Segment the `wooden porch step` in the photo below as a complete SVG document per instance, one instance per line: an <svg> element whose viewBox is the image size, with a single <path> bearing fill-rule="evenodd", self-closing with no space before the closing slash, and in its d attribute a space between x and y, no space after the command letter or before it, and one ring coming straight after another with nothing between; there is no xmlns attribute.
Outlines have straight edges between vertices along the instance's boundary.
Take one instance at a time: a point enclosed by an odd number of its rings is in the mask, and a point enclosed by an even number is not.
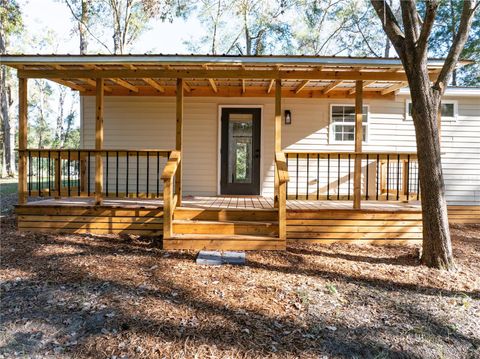
<svg viewBox="0 0 480 359"><path fill-rule="evenodd" d="M174 215L174 219L185 220L221 221L278 221L278 211L275 209L244 209L240 208L234 209L225 209L217 208L207 209L188 207L179 207L175 209Z"/></svg>
<svg viewBox="0 0 480 359"><path fill-rule="evenodd" d="M208 234L231 235L278 235L278 222L270 221L227 221L183 220L175 219L173 222L173 232L179 234Z"/></svg>
<svg viewBox="0 0 480 359"><path fill-rule="evenodd" d="M169 250L177 249L194 250L286 250L286 241L281 240L275 236L243 235L205 234L176 234L170 239L163 240L163 248Z"/></svg>

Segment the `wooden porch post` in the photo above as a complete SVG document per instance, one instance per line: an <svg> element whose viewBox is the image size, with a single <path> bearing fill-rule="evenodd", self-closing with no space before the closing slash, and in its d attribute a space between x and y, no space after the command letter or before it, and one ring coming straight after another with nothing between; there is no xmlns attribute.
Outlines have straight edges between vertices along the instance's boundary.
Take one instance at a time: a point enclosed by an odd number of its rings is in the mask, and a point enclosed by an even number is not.
<svg viewBox="0 0 480 359"><path fill-rule="evenodd" d="M274 134L274 160L277 152L281 152L281 137L282 133L281 118L281 79L276 79L275 84L275 111ZM279 183L278 172L276 168L274 170L275 174L274 181L274 207L278 209L279 201Z"/></svg>
<svg viewBox="0 0 480 359"><path fill-rule="evenodd" d="M18 78L19 88L19 155L18 174L19 178L18 187L18 203L21 205L27 203L27 155L26 151L27 147L27 115L28 111L27 94L28 78Z"/></svg>
<svg viewBox="0 0 480 359"><path fill-rule="evenodd" d="M363 125L362 121L363 117L363 81L357 79L356 84L355 111L355 150L354 179L354 198L353 209L361 209L361 181L362 159L361 154L362 150L363 130Z"/></svg>
<svg viewBox="0 0 480 359"><path fill-rule="evenodd" d="M104 121L104 78L97 78L96 83L96 112L95 135L95 148L97 151L103 149L104 127L103 121ZM95 175L95 204L100 205L102 202L103 194L102 196L103 188L103 161L101 152L96 152L95 159L96 168Z"/></svg>
<svg viewBox="0 0 480 359"><path fill-rule="evenodd" d="M183 158L183 118L184 88L184 84L182 78L177 78L176 97L176 150L180 152ZM182 165L183 161L181 161L178 166L178 168L175 179L175 193L177 196L177 206L181 206L182 202Z"/></svg>

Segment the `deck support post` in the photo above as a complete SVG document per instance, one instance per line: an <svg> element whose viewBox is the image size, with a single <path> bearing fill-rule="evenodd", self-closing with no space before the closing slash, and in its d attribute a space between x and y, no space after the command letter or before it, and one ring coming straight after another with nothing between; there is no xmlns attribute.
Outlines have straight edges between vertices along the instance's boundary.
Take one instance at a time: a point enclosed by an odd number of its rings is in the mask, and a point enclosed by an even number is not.
<svg viewBox="0 0 480 359"><path fill-rule="evenodd" d="M19 92L19 146L18 144L19 152L18 175L19 176L18 189L18 203L21 205L27 203L27 151L26 153L27 145L27 121L28 105L27 101L28 91L27 93L28 82L28 78L18 78Z"/></svg>
<svg viewBox="0 0 480 359"><path fill-rule="evenodd" d="M276 153L281 151L281 137L282 133L281 118L281 79L275 79L275 108L274 131L274 160ZM279 204L279 183L278 172L276 168L274 170L275 175L274 180L274 208L278 208ZM276 167L276 161L275 164Z"/></svg>
<svg viewBox="0 0 480 359"><path fill-rule="evenodd" d="M182 78L177 78L176 95L176 150L180 152L183 157L183 125L184 103L184 82ZM176 173L175 182L175 193L177 196L177 201L176 205L181 207L182 201L182 161L177 165L179 166Z"/></svg>
<svg viewBox="0 0 480 359"><path fill-rule="evenodd" d="M95 204L98 205L102 204L103 194L102 196L103 188L103 163L102 154L99 150L103 150L104 128L104 78L96 78L96 111L95 134L95 149L99 152L96 152L95 157L95 164L96 168L95 173Z"/></svg>
<svg viewBox="0 0 480 359"><path fill-rule="evenodd" d="M361 151L362 153L363 127L363 81L357 79L356 84L355 107L355 152L354 175L354 192L353 196L354 200L353 207L355 209L361 209L361 192L362 158Z"/></svg>

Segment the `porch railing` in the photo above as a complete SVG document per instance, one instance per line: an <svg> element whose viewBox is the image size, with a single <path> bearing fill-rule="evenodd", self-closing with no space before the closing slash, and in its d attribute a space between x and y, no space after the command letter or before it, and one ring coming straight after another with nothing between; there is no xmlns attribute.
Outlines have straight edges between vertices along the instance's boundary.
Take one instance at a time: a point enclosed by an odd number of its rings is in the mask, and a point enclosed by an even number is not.
<svg viewBox="0 0 480 359"><path fill-rule="evenodd" d="M278 187L275 192L278 197L274 201L278 207L278 215L279 237L282 240L286 240L287 231L286 224L286 211L287 189L288 184L289 180L289 174L285 154L282 152L275 152L275 159L276 177L278 181Z"/></svg>
<svg viewBox="0 0 480 359"><path fill-rule="evenodd" d="M350 152L297 152L289 151L285 153L288 171L290 175L290 180L287 187L287 199L323 200L353 200L354 194L354 163L356 158L361 157L361 200L407 201L420 199L420 192L417 157L416 153L387 153L365 152L360 153Z"/></svg>
<svg viewBox="0 0 480 359"><path fill-rule="evenodd" d="M181 151L172 151L162 174L162 179L164 183L163 209L164 211L163 220L164 218L163 227L163 239L170 239L173 235L173 216L175 209L181 198L181 193L179 193L179 186L175 186L174 178L178 173L181 160Z"/></svg>
<svg viewBox="0 0 480 359"><path fill-rule="evenodd" d="M103 165L103 187L102 198L161 198L163 194L163 185L161 177L162 171L172 150L129 150L121 149L105 150L83 149L79 150L73 149L25 149L27 161L27 188L28 196L51 197L95 197L95 186L96 162L97 158L101 158Z"/></svg>

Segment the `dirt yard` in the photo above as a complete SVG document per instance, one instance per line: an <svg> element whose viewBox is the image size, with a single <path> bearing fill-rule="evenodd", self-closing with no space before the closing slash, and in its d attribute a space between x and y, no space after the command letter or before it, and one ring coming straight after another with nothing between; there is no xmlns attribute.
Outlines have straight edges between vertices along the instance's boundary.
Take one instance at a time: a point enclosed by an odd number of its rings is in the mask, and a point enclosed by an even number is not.
<svg viewBox="0 0 480 359"><path fill-rule="evenodd" d="M195 265L193 252L165 252L151 239L21 233L15 231L14 216L6 216L1 222L1 298L0 357L119 358L267 358L271 357L324 358L480 358L480 227L456 227L452 229L458 270L451 274L428 269L418 265L418 247L377 247L365 245L290 246L286 252L248 252L246 267L204 267Z"/></svg>

